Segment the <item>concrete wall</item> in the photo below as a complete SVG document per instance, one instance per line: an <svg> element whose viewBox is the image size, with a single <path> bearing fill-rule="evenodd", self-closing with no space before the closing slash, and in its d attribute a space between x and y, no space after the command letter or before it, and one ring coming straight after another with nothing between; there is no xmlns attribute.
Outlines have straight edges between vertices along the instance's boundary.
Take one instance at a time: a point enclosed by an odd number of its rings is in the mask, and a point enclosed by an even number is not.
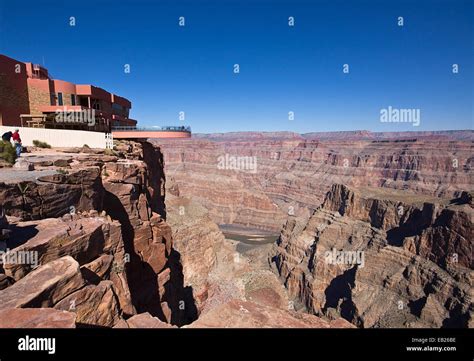
<svg viewBox="0 0 474 361"><path fill-rule="evenodd" d="M29 128L1 126L0 129L0 136L8 131L14 131L15 129L19 129L21 139L22 139L22 146L33 146L33 140L39 140L47 143L53 147L81 147L85 144L92 148L99 148L103 149L107 148L107 144L109 143L109 148L111 141L107 142L105 133L73 130L53 129Z"/></svg>

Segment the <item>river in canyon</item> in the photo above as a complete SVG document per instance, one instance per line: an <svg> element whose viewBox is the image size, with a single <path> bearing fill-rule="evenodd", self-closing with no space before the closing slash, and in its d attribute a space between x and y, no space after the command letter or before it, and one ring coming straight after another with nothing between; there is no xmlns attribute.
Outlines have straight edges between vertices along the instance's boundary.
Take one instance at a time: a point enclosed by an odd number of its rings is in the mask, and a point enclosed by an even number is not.
<svg viewBox="0 0 474 361"><path fill-rule="evenodd" d="M245 256L252 262L256 269L269 269L268 260L268 255L273 245L278 238L280 234L254 228L231 224L218 225L226 239L234 244L237 252Z"/></svg>

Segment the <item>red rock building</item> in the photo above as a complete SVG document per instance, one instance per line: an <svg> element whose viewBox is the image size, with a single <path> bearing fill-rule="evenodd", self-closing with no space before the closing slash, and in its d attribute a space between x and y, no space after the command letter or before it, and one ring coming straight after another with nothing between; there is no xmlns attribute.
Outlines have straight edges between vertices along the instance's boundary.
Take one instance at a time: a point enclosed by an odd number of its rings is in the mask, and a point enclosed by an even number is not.
<svg viewBox="0 0 474 361"><path fill-rule="evenodd" d="M106 132L117 126L124 127L135 127L137 122L129 117L131 102L127 99L111 93L92 85L77 85L66 81L53 79L49 75L47 69L39 65L19 61L0 54L0 126L15 126L93 130ZM83 122L57 122L56 111L78 114L87 111L95 116L95 121L87 123Z"/></svg>

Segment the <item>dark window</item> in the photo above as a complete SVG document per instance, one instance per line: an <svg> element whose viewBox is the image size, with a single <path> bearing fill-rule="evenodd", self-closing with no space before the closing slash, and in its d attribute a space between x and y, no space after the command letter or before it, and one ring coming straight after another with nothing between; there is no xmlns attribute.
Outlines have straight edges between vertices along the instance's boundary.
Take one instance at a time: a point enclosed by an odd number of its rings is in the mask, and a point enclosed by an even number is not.
<svg viewBox="0 0 474 361"><path fill-rule="evenodd" d="M76 104L76 98L75 94L71 94L71 103L74 107Z"/></svg>
<svg viewBox="0 0 474 361"><path fill-rule="evenodd" d="M81 106L88 107L88 98L84 97L79 97L79 101Z"/></svg>
<svg viewBox="0 0 474 361"><path fill-rule="evenodd" d="M92 104L92 108L97 110L101 110L101 108L100 101L96 99L93 99Z"/></svg>
<svg viewBox="0 0 474 361"><path fill-rule="evenodd" d="M55 93L51 93L50 98L51 105L56 105L56 97Z"/></svg>
<svg viewBox="0 0 474 361"><path fill-rule="evenodd" d="M63 94L60 92L58 92L58 105L61 106L63 105Z"/></svg>

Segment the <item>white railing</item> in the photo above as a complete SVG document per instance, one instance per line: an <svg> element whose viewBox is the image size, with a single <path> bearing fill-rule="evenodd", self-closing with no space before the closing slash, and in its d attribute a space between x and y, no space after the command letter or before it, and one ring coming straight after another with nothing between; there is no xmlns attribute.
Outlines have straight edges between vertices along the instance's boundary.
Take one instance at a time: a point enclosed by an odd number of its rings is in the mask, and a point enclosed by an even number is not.
<svg viewBox="0 0 474 361"><path fill-rule="evenodd" d="M74 130L56 129L34 128L22 127L0 126L0 135L8 131L13 131L18 128L23 146L33 146L33 140L39 140L47 143L53 147L81 147L86 144L92 148L99 148L104 149L113 147L113 137L111 133L94 132L90 131Z"/></svg>
<svg viewBox="0 0 474 361"><path fill-rule="evenodd" d="M113 149L113 134L111 133L105 133L105 145L107 149Z"/></svg>

